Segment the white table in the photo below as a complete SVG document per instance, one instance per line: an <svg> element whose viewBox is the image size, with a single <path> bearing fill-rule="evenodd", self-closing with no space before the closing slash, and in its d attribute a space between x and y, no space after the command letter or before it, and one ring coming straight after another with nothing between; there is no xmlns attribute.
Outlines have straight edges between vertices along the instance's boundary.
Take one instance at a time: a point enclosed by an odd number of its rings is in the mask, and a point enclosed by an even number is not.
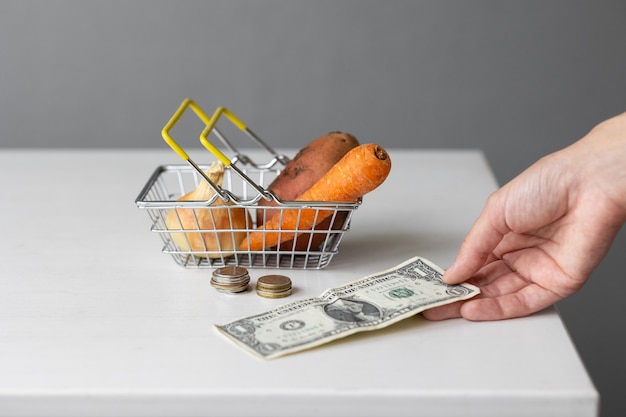
<svg viewBox="0 0 626 417"><path fill-rule="evenodd" d="M149 230L149 217L133 202L155 168L162 163L182 163L171 150L0 150L0 416L181 416L474 416L597 416L599 397L555 308L526 318L499 322L475 323L459 319L433 323L416 316L379 331L358 334L315 349L265 362L239 349L214 330L213 325L263 311L288 301L319 295L324 289L389 268L417 254L445 267L454 259L458 246L496 184L483 154L477 151L389 150L394 164L387 182L364 199L332 263L325 270L285 271L294 281L294 294L288 299L271 300L259 298L253 291L237 295L221 294L209 285L211 270L183 269L161 251L162 241ZM275 270L250 270L252 280Z"/></svg>

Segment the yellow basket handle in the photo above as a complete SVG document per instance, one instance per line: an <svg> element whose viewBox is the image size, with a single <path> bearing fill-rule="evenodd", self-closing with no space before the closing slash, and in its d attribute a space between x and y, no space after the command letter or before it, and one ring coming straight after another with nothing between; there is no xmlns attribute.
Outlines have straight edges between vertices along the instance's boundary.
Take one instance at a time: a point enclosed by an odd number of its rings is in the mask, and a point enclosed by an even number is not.
<svg viewBox="0 0 626 417"><path fill-rule="evenodd" d="M217 108L201 133L199 140L206 149L212 153L226 165L230 167L231 162L219 149L208 140L208 136L212 131L217 123L218 119L223 115L227 117L234 125L245 133L248 131L247 126L236 116L228 109L221 106ZM223 158L227 158L228 163L222 159Z"/></svg>
<svg viewBox="0 0 626 417"><path fill-rule="evenodd" d="M206 125L211 127L210 131L216 123L216 118L211 119L206 114L194 101L189 98L185 98L176 111L162 129L162 136L166 143L185 161L190 161L190 157L185 151L170 135L170 131L179 120L187 109L187 108L191 108L201 121ZM212 149L209 149L219 160L227 166L231 165L231 160L217 148L211 144ZM243 125L233 115L232 117L237 121L236 125Z"/></svg>
<svg viewBox="0 0 626 417"><path fill-rule="evenodd" d="M234 164L224 156L224 154L208 140L208 136L213 130L219 118L223 115L227 117L234 125L245 133L251 135L251 137L266 147L271 152L276 153L256 137L239 118L236 117L231 111L224 107L218 107L215 111L210 120L206 125L200 135L200 141L205 148L212 153L239 175L258 192L258 194L268 201L275 197L270 194L263 187L256 183L250 178ZM221 158L226 158L225 160Z"/></svg>
<svg viewBox="0 0 626 417"><path fill-rule="evenodd" d="M232 199L239 201L229 192L214 184L176 141L170 136L170 131L183 115L187 108L191 108L201 121L205 123L205 127L200 135L200 141L204 147L220 160L224 165L231 168L247 182L258 192L259 196L267 200L275 198L273 195L251 179L235 165L231 161L228 157L209 141L207 137L215 127L218 120L221 115L225 116L237 127L243 131L251 135L252 138L264 145L234 114L224 107L218 107L211 118L190 98L186 98L182 102L179 107L162 129L162 136L165 141L181 158L189 163L225 200ZM275 151L265 145L266 149L276 155Z"/></svg>

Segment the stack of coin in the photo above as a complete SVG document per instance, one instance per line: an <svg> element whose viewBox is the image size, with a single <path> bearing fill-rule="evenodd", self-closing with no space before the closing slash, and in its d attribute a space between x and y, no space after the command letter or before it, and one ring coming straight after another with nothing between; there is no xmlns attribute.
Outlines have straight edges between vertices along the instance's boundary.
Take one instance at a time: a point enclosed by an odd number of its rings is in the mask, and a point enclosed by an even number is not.
<svg viewBox="0 0 626 417"><path fill-rule="evenodd" d="M214 270L211 280L211 285L219 291L227 293L239 293L247 290L250 279L247 269L239 266L227 266Z"/></svg>
<svg viewBox="0 0 626 417"><path fill-rule="evenodd" d="M259 296L267 298L281 298L289 296L292 291L292 283L289 277L281 275L266 275L259 278L256 285L256 291Z"/></svg>

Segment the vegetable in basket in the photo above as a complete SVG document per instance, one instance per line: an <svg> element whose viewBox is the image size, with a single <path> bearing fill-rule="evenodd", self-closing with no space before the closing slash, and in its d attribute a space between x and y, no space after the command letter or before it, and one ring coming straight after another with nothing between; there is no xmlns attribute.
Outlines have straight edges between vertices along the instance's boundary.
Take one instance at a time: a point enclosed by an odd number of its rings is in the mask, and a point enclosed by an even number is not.
<svg viewBox="0 0 626 417"><path fill-rule="evenodd" d="M167 212L165 223L173 242L180 250L199 252L196 256L214 258L231 255L245 238L247 232L235 230L245 229L252 224L249 214L245 208L233 207L233 201L226 202L219 197L206 208L181 208L171 209ZM215 194L215 190L203 179L194 190L180 197L177 201L209 201ZM221 161L215 161L205 172L209 179L216 185L221 186L223 181L225 166ZM181 230L191 230L185 233Z"/></svg>
<svg viewBox="0 0 626 417"><path fill-rule="evenodd" d="M298 151L281 172L271 183L268 187L281 201L293 201L312 186L350 150L359 145L357 138L347 132L332 131L312 141ZM326 239L329 234L321 232L302 234L298 235L296 242L290 241L282 242L279 249L284 250L306 251L317 250ZM322 231L335 230L343 228L349 211L338 211L335 216L330 216L324 221L316 225L314 229ZM270 220L280 209L264 208L265 207L278 205L275 201L260 200L258 205L261 209L256 211L257 215L257 226L264 224L266 220Z"/></svg>
<svg viewBox="0 0 626 417"><path fill-rule="evenodd" d="M364 144L356 147L347 152L325 175L310 188L298 197L295 201L306 201L355 202L364 195L372 191L384 182L391 170L391 160L386 150L376 144ZM301 208L303 209L287 209L277 213L257 231L251 232L248 238L241 243L240 250L258 251L277 246L281 243L289 241L296 237L294 230L309 230L333 214L333 210L319 210L316 217L316 209ZM272 230L281 230L280 234Z"/></svg>
<svg viewBox="0 0 626 417"><path fill-rule="evenodd" d="M287 201L294 200L316 183L328 171L350 150L360 144L353 135L343 132L333 131L314 140L298 151L294 158L290 160L286 166L267 188L273 192L280 200ZM270 208L257 211L257 226L264 224L266 220L270 220L278 211ZM278 205L275 201L268 201L263 199L258 202L259 207Z"/></svg>

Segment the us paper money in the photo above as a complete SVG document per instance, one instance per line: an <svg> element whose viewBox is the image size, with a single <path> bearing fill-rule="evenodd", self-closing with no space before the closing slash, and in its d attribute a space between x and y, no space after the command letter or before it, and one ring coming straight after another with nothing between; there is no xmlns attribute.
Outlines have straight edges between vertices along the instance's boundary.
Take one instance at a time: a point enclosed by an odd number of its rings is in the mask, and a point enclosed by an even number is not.
<svg viewBox="0 0 626 417"><path fill-rule="evenodd" d="M285 304L266 312L237 320L223 325L216 325L217 329L238 346L261 358L269 359L311 348L358 332L380 329L430 308L473 297L481 291L471 284L447 285L442 280L443 270L426 259L416 256L397 266L336 288L327 289L320 297L300 300Z"/></svg>

